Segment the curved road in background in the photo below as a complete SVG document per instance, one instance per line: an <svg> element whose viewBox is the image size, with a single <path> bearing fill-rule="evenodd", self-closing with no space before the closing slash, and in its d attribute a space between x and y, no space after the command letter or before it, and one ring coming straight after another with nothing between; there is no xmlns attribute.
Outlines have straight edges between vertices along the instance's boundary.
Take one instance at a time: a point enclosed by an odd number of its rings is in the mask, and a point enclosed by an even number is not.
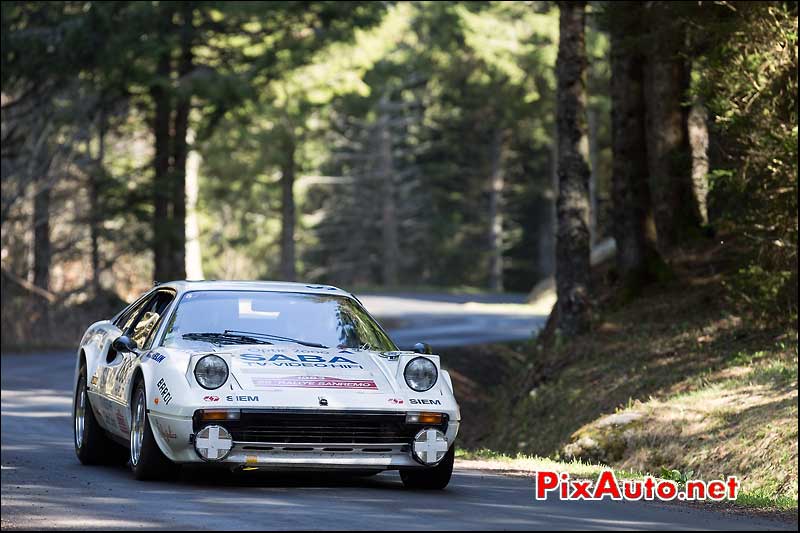
<svg viewBox="0 0 800 533"><path fill-rule="evenodd" d="M135 481L125 467L84 467L77 462L72 443L70 386L74 367L74 354L67 352L2 354L2 529L105 529L109 528L186 529L473 529L795 529L788 524L691 509L682 506L640 503L533 501L531 480L468 471L457 463L454 478L446 490L433 492L404 490L396 472L363 479L334 476L293 476L247 473L236 477L221 471L191 470L173 483ZM496 304L455 296L373 296L361 298L373 313L384 318L403 347L421 340L440 346L526 338L544 321L544 316L524 313L508 301Z"/></svg>
<svg viewBox="0 0 800 533"><path fill-rule="evenodd" d="M434 348L524 340L530 339L545 323L549 309L545 303L534 306L526 304L527 294L481 294L471 295L394 293L357 295L366 308L383 324L400 348L407 349L420 341L430 343Z"/></svg>

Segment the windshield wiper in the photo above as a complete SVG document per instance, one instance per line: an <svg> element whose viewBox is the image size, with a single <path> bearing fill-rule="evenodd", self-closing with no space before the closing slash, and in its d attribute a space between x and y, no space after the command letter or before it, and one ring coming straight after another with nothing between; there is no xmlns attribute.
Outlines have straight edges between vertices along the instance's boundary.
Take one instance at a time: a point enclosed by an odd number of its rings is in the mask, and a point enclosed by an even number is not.
<svg viewBox="0 0 800 533"><path fill-rule="evenodd" d="M187 333L182 335L182 339L192 340L205 341L217 344L274 344L268 341L250 336L244 335L232 334L227 332L222 333L208 332L197 332Z"/></svg>
<svg viewBox="0 0 800 533"><path fill-rule="evenodd" d="M262 338L261 337L274 340L290 342L306 346L326 349L329 347L322 344L308 341L305 341L288 337L264 333L253 332L234 330L225 330L225 334L243 335Z"/></svg>

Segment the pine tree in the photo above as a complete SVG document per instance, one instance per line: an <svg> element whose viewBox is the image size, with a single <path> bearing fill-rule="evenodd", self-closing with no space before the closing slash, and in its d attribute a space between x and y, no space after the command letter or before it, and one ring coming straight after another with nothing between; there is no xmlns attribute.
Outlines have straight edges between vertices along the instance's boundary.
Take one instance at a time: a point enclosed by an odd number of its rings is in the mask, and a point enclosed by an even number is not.
<svg viewBox="0 0 800 533"><path fill-rule="evenodd" d="M585 33L585 2L560 2L560 35L557 68L558 91L557 96L558 164L559 194L557 204L556 283L557 288L556 325L563 335L573 335L587 331L589 324L590 242L589 223L589 167L584 155L584 148L587 144L585 74L586 68Z"/></svg>

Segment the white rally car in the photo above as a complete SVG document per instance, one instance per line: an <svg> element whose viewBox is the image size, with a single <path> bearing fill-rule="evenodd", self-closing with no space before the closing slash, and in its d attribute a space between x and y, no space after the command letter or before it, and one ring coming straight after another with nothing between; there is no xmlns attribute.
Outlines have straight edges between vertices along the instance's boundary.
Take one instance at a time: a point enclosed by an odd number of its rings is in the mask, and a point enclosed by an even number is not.
<svg viewBox="0 0 800 533"><path fill-rule="evenodd" d="M137 479L153 479L174 471L179 464L211 462L235 469L351 469L365 474L398 469L407 488L444 488L451 478L460 414L450 378L426 344L418 344L413 352L400 351L354 296L331 286L268 282L177 281L156 286L111 319L90 325L80 343L76 364L73 411L75 450L82 464L99 464L125 455Z"/></svg>

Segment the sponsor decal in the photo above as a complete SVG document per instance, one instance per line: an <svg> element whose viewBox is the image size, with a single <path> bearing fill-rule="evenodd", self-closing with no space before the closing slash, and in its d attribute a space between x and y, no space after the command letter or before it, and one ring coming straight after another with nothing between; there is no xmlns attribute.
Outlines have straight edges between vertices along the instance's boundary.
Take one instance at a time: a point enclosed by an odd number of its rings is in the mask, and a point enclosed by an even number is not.
<svg viewBox="0 0 800 533"><path fill-rule="evenodd" d="M227 401L248 402L259 402L259 395L228 395L226 398Z"/></svg>
<svg viewBox="0 0 800 533"><path fill-rule="evenodd" d="M123 411L117 411L116 414L116 418L118 426L121 432L125 433L129 432L129 429L123 413L121 412Z"/></svg>
<svg viewBox="0 0 800 533"><path fill-rule="evenodd" d="M157 387L165 405L169 404L172 398L167 385L163 377L157 383Z"/></svg>
<svg viewBox="0 0 800 533"><path fill-rule="evenodd" d="M437 399L412 398L411 398L409 400L410 404L415 405L441 405L441 400Z"/></svg>
<svg viewBox="0 0 800 533"><path fill-rule="evenodd" d="M404 400L395 398L389 398L388 401L390 404L399 405L403 404L404 402Z"/></svg>
<svg viewBox="0 0 800 533"><path fill-rule="evenodd" d="M352 389L371 390L377 390L377 386L375 382L371 380L354 380L331 377L307 376L289 376L285 377L264 378L256 377L252 379L255 386L264 387L281 387L314 388Z"/></svg>
<svg viewBox="0 0 800 533"><path fill-rule="evenodd" d="M98 379L97 375L93 375L91 381L91 385L93 385L93 386L97 384Z"/></svg>
<svg viewBox="0 0 800 533"><path fill-rule="evenodd" d="M220 400L219 396L211 395L207 395L203 397L204 402L205 401L212 402L217 402Z"/></svg>
<svg viewBox="0 0 800 533"><path fill-rule="evenodd" d="M165 355L161 354L157 352L149 352L143 356L142 359L145 360L149 359L152 360L157 363L161 363L165 358Z"/></svg>
<svg viewBox="0 0 800 533"><path fill-rule="evenodd" d="M177 438L177 434L172 431L171 426L167 425L165 429L161 421L156 418L156 424L160 432L165 439L169 441L173 440Z"/></svg>
<svg viewBox="0 0 800 533"><path fill-rule="evenodd" d="M276 354L269 356L252 353L248 353L239 355L239 359L247 366L252 366L293 367L334 368L353 369L351 368L363 369L363 366L352 360L339 355L328 358L320 355L306 354L298 354L294 356L280 354Z"/></svg>
<svg viewBox="0 0 800 533"><path fill-rule="evenodd" d="M258 457L255 455L247 455L245 461L248 464L253 464L258 463Z"/></svg>

